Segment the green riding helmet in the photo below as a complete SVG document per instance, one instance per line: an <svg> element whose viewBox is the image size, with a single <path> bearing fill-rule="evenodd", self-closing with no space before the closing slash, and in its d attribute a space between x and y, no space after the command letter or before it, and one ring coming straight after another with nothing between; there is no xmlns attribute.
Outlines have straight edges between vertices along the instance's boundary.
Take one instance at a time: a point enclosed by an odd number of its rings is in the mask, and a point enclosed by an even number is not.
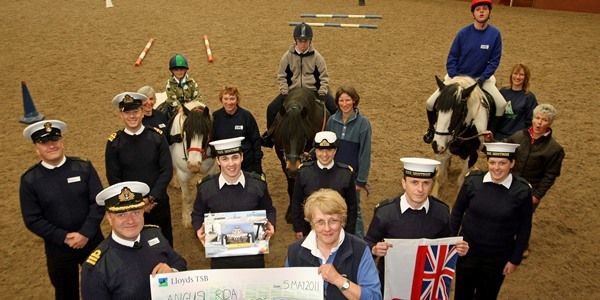
<svg viewBox="0 0 600 300"><path fill-rule="evenodd" d="M169 64L169 68L170 70L174 69L179 68L189 69L188 64L188 63L185 57L180 54L175 54L170 60Z"/></svg>

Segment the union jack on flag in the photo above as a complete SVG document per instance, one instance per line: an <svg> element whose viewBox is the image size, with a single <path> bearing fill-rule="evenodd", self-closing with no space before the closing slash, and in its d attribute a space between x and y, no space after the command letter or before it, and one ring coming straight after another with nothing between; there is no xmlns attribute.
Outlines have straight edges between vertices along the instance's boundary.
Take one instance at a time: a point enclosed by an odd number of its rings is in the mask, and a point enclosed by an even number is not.
<svg viewBox="0 0 600 300"><path fill-rule="evenodd" d="M413 291L420 291L420 297L417 299L449 299L452 280L454 276L456 263L458 255L455 245L430 245L428 246L419 246L417 252L417 257L415 269L415 273L413 279Z"/></svg>
<svg viewBox="0 0 600 300"><path fill-rule="evenodd" d="M453 237L438 239L388 239L384 240L392 244L385 258L385 276L384 299L408 299L412 300L431 299L450 299L451 284L454 276L458 254L455 244L463 237Z"/></svg>

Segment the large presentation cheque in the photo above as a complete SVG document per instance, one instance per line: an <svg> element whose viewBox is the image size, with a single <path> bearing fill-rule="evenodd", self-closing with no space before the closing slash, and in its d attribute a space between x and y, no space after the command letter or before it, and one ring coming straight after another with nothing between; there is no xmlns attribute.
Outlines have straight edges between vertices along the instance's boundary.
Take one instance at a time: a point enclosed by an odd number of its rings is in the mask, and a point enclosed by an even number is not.
<svg viewBox="0 0 600 300"><path fill-rule="evenodd" d="M197 299L234 300L238 299L253 300L267 299L272 300L323 299L323 281L316 267L295 267L290 268L240 269L218 270L200 270L163 274L157 274L154 278L150 277L152 299L167 299L171 300L180 299Z"/></svg>

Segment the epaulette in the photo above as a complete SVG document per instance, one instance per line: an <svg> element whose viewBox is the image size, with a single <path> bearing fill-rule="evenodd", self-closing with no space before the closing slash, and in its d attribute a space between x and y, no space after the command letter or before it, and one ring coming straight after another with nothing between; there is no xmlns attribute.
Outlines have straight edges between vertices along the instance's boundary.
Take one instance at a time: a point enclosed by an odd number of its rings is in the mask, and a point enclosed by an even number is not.
<svg viewBox="0 0 600 300"><path fill-rule="evenodd" d="M163 133L164 132L160 129L156 127L152 127L152 129L153 129L157 132L162 135Z"/></svg>
<svg viewBox="0 0 600 300"><path fill-rule="evenodd" d="M204 177L199 180L198 179L197 185L201 185L200 184L207 181L216 175L219 174L219 173L215 174L208 175Z"/></svg>
<svg viewBox="0 0 600 300"><path fill-rule="evenodd" d="M265 182L266 182L266 176L265 178L264 174L251 173L246 173L248 176L249 174L249 176L262 181Z"/></svg>
<svg viewBox="0 0 600 300"><path fill-rule="evenodd" d="M145 223L144 228L155 228L160 229L160 226L151 224L146 224Z"/></svg>
<svg viewBox="0 0 600 300"><path fill-rule="evenodd" d="M481 170L475 170L468 172L465 176L465 177L474 176L481 176L485 175L486 172L485 172Z"/></svg>
<svg viewBox="0 0 600 300"><path fill-rule="evenodd" d="M394 202L394 198L390 199L387 199L382 201L376 205L375 210L377 210L377 209L382 207L393 203Z"/></svg>
<svg viewBox="0 0 600 300"><path fill-rule="evenodd" d="M103 254L108 250L108 245L107 243L103 243L99 245L97 249L96 249L90 254L86 260L86 263L90 265L95 266L95 265Z"/></svg>
<svg viewBox="0 0 600 300"><path fill-rule="evenodd" d="M35 168L39 163L39 162L31 166L23 173L22 172L21 178L27 174L29 172Z"/></svg>
<svg viewBox="0 0 600 300"><path fill-rule="evenodd" d="M429 197L428 197L430 201L433 201L439 203L443 205L449 209L449 208L448 204L447 204L441 200L435 197L430 195Z"/></svg>
<svg viewBox="0 0 600 300"><path fill-rule="evenodd" d="M298 169L303 168L301 167L307 166L305 167L312 166L314 163L314 161L308 161L306 162L305 162L299 165Z"/></svg>
<svg viewBox="0 0 600 300"><path fill-rule="evenodd" d="M90 162L90 160L78 157L67 156L69 157L67 158L69 158L76 161Z"/></svg>
<svg viewBox="0 0 600 300"><path fill-rule="evenodd" d="M353 172L353 168L349 165L338 162L336 162L337 165L342 168L347 169L348 169Z"/></svg>
<svg viewBox="0 0 600 300"><path fill-rule="evenodd" d="M118 131L113 133L109 136L108 140L111 142L118 136L121 131L120 130Z"/></svg>
<svg viewBox="0 0 600 300"><path fill-rule="evenodd" d="M529 182L525 179L519 176L512 176L514 177L519 181L523 183L529 187L530 189L534 189L533 188Z"/></svg>

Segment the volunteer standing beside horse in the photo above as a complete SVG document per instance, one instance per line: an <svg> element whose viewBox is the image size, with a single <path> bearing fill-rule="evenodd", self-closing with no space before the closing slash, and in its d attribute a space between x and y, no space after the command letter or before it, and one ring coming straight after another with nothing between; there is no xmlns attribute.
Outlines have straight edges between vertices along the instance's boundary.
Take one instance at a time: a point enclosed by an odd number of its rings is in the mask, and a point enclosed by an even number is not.
<svg viewBox="0 0 600 300"><path fill-rule="evenodd" d="M492 0L473 0L471 6L471 11L474 19L473 24L465 27L459 31L454 40L449 52L446 64L447 74L445 77L445 81L459 75L471 76L476 79L480 87L489 93L493 98L495 102L495 115L499 117L503 115L506 105L506 101L496 86L496 81L494 74L499 65L502 52L502 41L500 31L495 27L487 23L490 18L492 7ZM429 124L428 130L423 137L424 142L430 144L433 140L435 131L434 127L437 112L434 109L434 104L440 93L437 89L427 101L427 116ZM489 120L493 120L492 115Z"/></svg>
<svg viewBox="0 0 600 300"><path fill-rule="evenodd" d="M94 200L96 194L102 190L102 185L95 169L89 161L65 156L62 134L66 127L64 122L56 120L48 120L29 125L23 132L24 137L34 142L34 149L42 161L29 168L22 176L20 187L20 201L23 218L26 226L30 231L44 239L47 268L50 280L55 289L55 299L79 299L79 267L93 250L104 238L100 228L103 212Z"/></svg>

